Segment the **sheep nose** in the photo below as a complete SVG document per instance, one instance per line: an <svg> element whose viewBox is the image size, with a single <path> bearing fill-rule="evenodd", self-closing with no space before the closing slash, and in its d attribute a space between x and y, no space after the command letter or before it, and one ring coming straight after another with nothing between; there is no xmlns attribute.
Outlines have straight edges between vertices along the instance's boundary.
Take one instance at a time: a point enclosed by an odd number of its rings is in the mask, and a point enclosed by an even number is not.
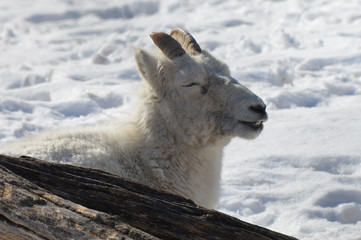
<svg viewBox="0 0 361 240"><path fill-rule="evenodd" d="M259 104L255 105L249 107L250 110L255 112L259 114L263 114L266 113L265 108L266 110L266 106L264 105Z"/></svg>

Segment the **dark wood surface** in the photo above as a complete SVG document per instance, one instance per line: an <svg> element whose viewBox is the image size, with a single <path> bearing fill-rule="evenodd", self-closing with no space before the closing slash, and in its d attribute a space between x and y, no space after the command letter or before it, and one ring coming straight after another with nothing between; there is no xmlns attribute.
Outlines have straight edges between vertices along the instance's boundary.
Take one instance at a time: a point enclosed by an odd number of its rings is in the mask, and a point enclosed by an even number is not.
<svg viewBox="0 0 361 240"><path fill-rule="evenodd" d="M155 190L148 187L99 170L52 163L26 157L17 158L0 155L0 239L229 239L260 240L271 239L290 240L294 238L245 222L219 212L197 206L190 200L171 194Z"/></svg>

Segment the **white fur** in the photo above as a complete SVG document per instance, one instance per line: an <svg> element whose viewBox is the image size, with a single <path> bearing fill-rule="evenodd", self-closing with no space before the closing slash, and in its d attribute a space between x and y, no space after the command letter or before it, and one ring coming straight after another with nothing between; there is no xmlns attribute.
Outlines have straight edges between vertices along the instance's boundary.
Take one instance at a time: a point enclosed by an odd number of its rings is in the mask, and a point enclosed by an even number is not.
<svg viewBox="0 0 361 240"><path fill-rule="evenodd" d="M260 134L262 127L250 127L240 121L253 122L265 121L267 117L266 113L262 114L249 108L258 105L265 106L262 100L232 78L227 65L211 56L207 51L203 50L201 54L193 55L186 54L171 60L160 53L153 53L143 50L136 50L135 55L139 70L144 80L138 109L128 121L110 124L106 126L94 128L76 128L69 130L49 131L39 136L29 137L6 146L1 152L14 155L28 155L46 160L101 169L149 185L154 188L172 192L194 200L197 204L207 207L214 207L218 199L222 153L224 147L234 135L251 140Z"/></svg>

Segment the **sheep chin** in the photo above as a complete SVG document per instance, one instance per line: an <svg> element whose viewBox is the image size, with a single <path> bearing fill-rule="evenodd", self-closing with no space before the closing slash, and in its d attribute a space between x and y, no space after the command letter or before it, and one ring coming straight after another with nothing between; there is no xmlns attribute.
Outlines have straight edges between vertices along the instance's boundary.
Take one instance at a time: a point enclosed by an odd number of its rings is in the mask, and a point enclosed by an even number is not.
<svg viewBox="0 0 361 240"><path fill-rule="evenodd" d="M245 139L250 140L254 139L259 136L263 129L263 123L262 121L256 122L252 122L238 121L238 123L233 130L233 134L238 137Z"/></svg>

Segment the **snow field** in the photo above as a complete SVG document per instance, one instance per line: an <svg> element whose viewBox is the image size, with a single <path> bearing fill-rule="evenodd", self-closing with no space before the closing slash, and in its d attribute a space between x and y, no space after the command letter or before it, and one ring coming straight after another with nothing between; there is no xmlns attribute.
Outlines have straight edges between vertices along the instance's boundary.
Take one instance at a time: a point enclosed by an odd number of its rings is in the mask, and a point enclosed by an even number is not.
<svg viewBox="0 0 361 240"><path fill-rule="evenodd" d="M225 151L222 178L222 190L218 209L246 221L250 222L303 239L361 239L361 13L361 2L357 0L341 1L322 0L308 1L292 0L276 1L268 0L242 1L238 0L184 1L167 0L131 1L40 0L28 1L1 1L0 31L0 146L29 134L36 134L48 129L81 125L95 125L126 116L126 111L131 111L136 101L140 80L133 56L133 48L155 49L148 35L155 30L167 32L176 27L184 27L192 33L200 44L229 65L233 76L265 100L268 106L269 119L261 136L253 141L234 139Z"/></svg>

